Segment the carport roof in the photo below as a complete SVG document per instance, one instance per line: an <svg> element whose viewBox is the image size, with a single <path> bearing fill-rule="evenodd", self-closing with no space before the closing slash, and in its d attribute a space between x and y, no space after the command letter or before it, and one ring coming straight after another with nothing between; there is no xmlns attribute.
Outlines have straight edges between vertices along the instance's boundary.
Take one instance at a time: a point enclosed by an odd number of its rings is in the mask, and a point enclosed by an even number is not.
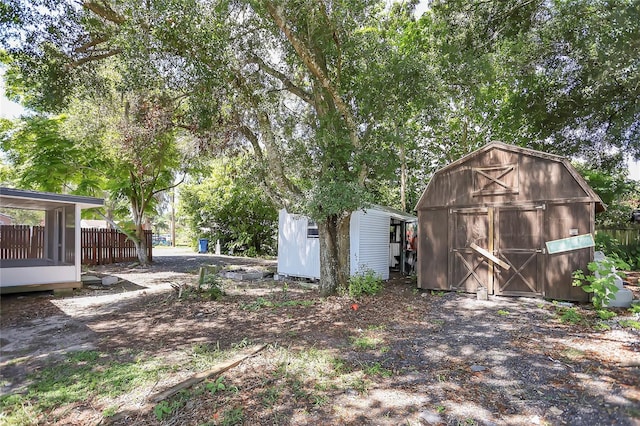
<svg viewBox="0 0 640 426"><path fill-rule="evenodd" d="M105 200L98 198L83 196L24 190L4 187L0 187L0 207L25 209L44 210L63 205L80 205L81 208L90 208L103 206Z"/></svg>

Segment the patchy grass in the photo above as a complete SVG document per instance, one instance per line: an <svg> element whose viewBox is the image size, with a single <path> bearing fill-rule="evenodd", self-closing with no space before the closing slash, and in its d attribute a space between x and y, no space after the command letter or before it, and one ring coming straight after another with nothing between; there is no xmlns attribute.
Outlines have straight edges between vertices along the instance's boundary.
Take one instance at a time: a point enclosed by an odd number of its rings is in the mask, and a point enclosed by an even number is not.
<svg viewBox="0 0 640 426"><path fill-rule="evenodd" d="M618 322L621 326L625 328L629 328L637 330L640 330L640 321L629 319L624 319L626 320L621 320Z"/></svg>
<svg viewBox="0 0 640 426"><path fill-rule="evenodd" d="M0 397L0 408L3 414L2 423L8 425L27 425L45 422L55 422L55 418L47 417L46 412L74 403L101 397L112 398L123 395L139 387L144 386L158 379L159 374L169 369L156 358L137 358L123 362L97 351L83 351L69 354L61 361L50 365L29 376L30 384L24 394L13 394ZM117 410L113 407L108 407L103 414L106 417L113 416Z"/></svg>
<svg viewBox="0 0 640 426"><path fill-rule="evenodd" d="M351 339L351 343L354 348L358 350L374 350L378 348L383 342L381 338L373 336L363 335L364 336L352 337Z"/></svg>
<svg viewBox="0 0 640 426"><path fill-rule="evenodd" d="M385 286L383 297L365 296L357 312L349 308L354 300L344 296L321 298L317 293L288 284L276 287L268 281L240 285L219 302L199 297L181 301L173 294L150 294L125 308L90 320L99 326L99 348L112 348L112 352L87 352L60 363L49 367L42 360L28 382L20 371L34 359L17 360L9 367L22 382L7 381L8 385L22 383L26 394L0 400L0 424L154 424L238 425L242 424L418 424L425 409L439 414L442 424L524 424L537 416L540 424L570 423L571 417L548 409L563 406L579 384L594 391L581 396L581 402L593 408L584 418L585 424L610 424L627 422L634 416L632 391L639 381L622 365L630 360L637 345L633 339L638 318L617 309L618 318L576 305L574 314L562 305L542 304L543 313L531 301L478 305L478 315L458 315L472 296L447 293L447 298L414 296L415 291L395 283ZM206 371L250 344L252 339L270 344L263 352L237 365L219 377L213 377L155 405L149 402L149 397L197 373ZM492 374L469 371L470 363L488 363L482 349L489 344L514 353L499 362L509 376L509 384L488 385ZM73 380L83 384L83 397L77 394L41 402L37 383L52 375L59 378L65 393ZM629 327L614 340L593 330L596 326ZM561 315L584 317L584 322L575 326L561 323ZM561 365L571 365L558 380L549 381L548 374ZM603 377L620 387L597 388ZM607 409L598 404L609 395L615 396ZM134 378L118 380L129 368ZM568 337L576 342L570 346L560 345ZM136 352L123 349L135 342ZM17 315L4 320L12 324ZM58 368L56 375L46 370ZM522 404L524 394L530 403Z"/></svg>
<svg viewBox="0 0 640 426"><path fill-rule="evenodd" d="M240 305L240 309L252 311L256 311L265 308L269 308L274 309L286 307L295 307L297 306L306 307L312 306L317 302L313 300L297 300L275 301L271 301L263 297L259 297L253 302L249 303Z"/></svg>
<svg viewBox="0 0 640 426"><path fill-rule="evenodd" d="M363 371L369 376L379 376L385 378L390 377L394 374L392 371L385 368L378 362L374 362L363 366Z"/></svg>

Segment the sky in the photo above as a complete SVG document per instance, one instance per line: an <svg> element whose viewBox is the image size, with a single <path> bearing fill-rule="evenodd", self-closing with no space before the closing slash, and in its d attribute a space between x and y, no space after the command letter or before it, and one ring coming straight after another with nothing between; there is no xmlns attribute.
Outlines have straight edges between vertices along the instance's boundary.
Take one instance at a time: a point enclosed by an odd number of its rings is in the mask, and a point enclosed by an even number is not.
<svg viewBox="0 0 640 426"><path fill-rule="evenodd" d="M6 118L11 119L16 118L20 116L24 110L19 104L12 102L6 98L5 93L4 72L4 68L0 67L0 118Z"/></svg>

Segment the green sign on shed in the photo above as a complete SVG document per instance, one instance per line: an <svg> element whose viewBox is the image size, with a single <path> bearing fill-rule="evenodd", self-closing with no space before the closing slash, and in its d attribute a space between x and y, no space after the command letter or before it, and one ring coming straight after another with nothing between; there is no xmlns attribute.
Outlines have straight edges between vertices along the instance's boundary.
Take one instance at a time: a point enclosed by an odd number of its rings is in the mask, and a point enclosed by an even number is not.
<svg viewBox="0 0 640 426"><path fill-rule="evenodd" d="M591 247L595 247L594 237L590 234L576 236L547 242L545 242L548 254L554 254L559 253Z"/></svg>

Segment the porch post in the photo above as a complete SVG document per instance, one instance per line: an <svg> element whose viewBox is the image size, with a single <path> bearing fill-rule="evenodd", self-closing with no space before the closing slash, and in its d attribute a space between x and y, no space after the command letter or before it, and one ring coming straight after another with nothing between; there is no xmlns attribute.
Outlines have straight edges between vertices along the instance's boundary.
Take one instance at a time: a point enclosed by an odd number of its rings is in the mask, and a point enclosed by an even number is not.
<svg viewBox="0 0 640 426"><path fill-rule="evenodd" d="M75 225L74 232L75 242L74 246L75 246L74 254L75 258L75 265L76 281L79 282L81 281L81 257L82 253L81 240L81 212L82 210L80 204L74 204L75 212Z"/></svg>

